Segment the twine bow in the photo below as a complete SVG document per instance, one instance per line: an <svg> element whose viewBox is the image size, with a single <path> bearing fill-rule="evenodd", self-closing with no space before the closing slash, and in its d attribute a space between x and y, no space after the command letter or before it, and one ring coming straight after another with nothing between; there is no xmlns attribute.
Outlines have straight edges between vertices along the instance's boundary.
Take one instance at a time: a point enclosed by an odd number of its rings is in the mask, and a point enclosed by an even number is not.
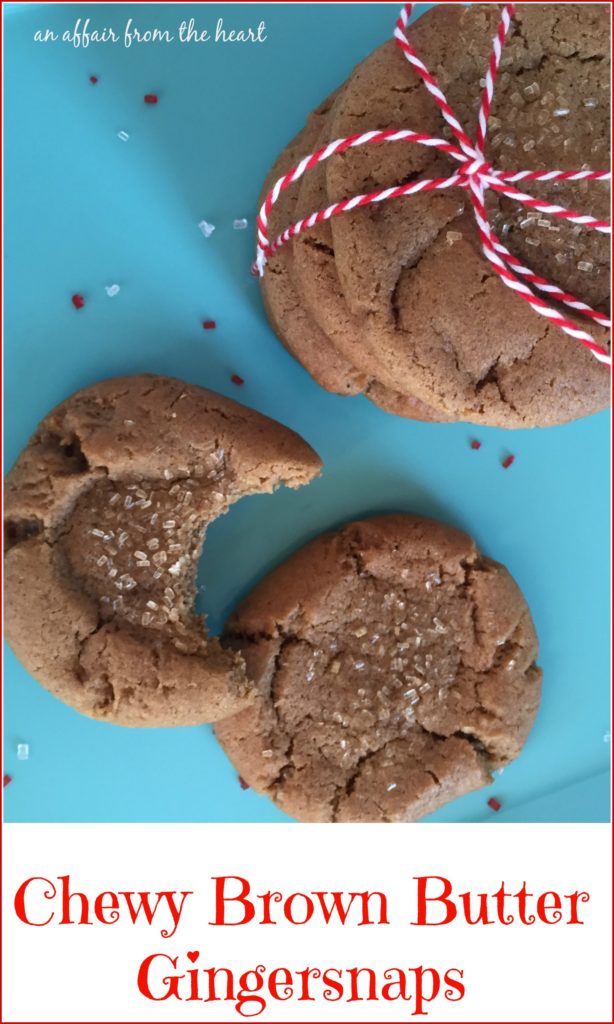
<svg viewBox="0 0 614 1024"><path fill-rule="evenodd" d="M475 142L464 130L438 83L407 39L407 28L414 3L405 3L394 28L395 41L430 93L450 128L457 144L406 129L371 131L336 140L307 156L277 181L265 198L257 219L257 245L256 272L262 277L269 258L291 239L322 222L359 207L421 192L458 187L468 191L484 255L505 285L517 293L536 313L549 319L563 331L589 349L595 358L610 367L609 353L588 333L547 302L539 292L605 328L612 326L609 318L534 272L513 255L494 232L485 205L485 191L492 189L528 208L606 234L611 232L610 223L557 205L543 202L517 189L513 183L531 181L610 181L610 171L570 170L504 172L495 168L485 158L485 144L490 110L503 47L514 12L514 3L505 4L493 43L480 105ZM357 196L335 203L296 222L271 241L268 234L269 215L282 192L305 173L334 154L364 145L408 140L444 152L460 163L457 173L446 178L426 179Z"/></svg>

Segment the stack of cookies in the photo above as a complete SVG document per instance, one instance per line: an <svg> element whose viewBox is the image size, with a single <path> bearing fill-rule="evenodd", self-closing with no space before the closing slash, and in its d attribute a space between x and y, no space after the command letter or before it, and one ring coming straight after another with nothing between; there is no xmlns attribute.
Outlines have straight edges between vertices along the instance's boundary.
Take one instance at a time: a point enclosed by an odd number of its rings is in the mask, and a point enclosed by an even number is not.
<svg viewBox="0 0 614 1024"><path fill-rule="evenodd" d="M325 389L344 395L366 394L380 408L412 419L471 422L510 428L553 425L596 412L609 403L609 371L584 347L534 311L503 284L482 253L467 191L457 188L418 194L352 210L301 234L271 257L261 282L267 312L280 340ZM610 24L606 4L519 4L503 52L488 127L486 158L500 170L606 169L609 165ZM451 133L435 103L392 39L376 50L354 70L345 84L309 116L306 126L277 159L264 186L263 194L303 157L332 140L371 130L408 128L451 140ZM486 197L492 225L514 256L548 280L600 312L608 313L610 279L609 236L531 210L491 190ZM337 201L409 181L449 176L459 165L439 150L405 142L383 143L344 151L318 164L282 194L272 211L269 226L272 239L294 222ZM486 70L500 14L498 4L468 6L436 5L410 27L410 41L438 81L465 130L474 136ZM609 188L602 182L541 182L527 189L538 199L605 219L609 214ZM594 340L607 347L606 331L591 325Z"/></svg>

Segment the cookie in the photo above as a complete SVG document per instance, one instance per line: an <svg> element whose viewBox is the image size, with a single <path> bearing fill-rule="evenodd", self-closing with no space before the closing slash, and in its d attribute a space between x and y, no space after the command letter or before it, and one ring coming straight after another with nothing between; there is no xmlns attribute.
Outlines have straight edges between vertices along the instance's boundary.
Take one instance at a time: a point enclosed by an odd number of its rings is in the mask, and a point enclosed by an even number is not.
<svg viewBox="0 0 614 1024"><path fill-rule="evenodd" d="M383 203L346 213L332 222L334 256L345 301L358 322L366 359L355 364L367 370L375 353L379 360L379 378L384 385L412 394L454 418L511 428L561 423L602 409L609 402L609 373L585 348L535 313L502 283L482 255L474 219L460 190L446 190ZM602 168L609 160L609 14L604 4L520 4L506 45L492 106L486 156L500 169ZM491 192L486 196L494 225L514 255L543 276L605 312L609 298L609 244L607 236L531 212ZM347 81L331 122L330 138L386 127L409 127L441 137L451 136L434 102L392 40L369 56ZM410 27L412 43L439 80L461 123L474 132L483 78L500 12L496 5L436 6ZM329 202L413 179L447 176L458 165L439 152L417 145L385 143L333 156L325 165ZM609 194L603 183L532 183L528 190L540 198L601 217L609 216ZM605 345L605 332L594 328L595 339Z"/></svg>
<svg viewBox="0 0 614 1024"><path fill-rule="evenodd" d="M312 317L313 329L324 333L337 351L354 365L359 365L372 379L365 391L368 397L385 410L404 417L424 421L444 421L451 418L444 412L433 408L412 395L396 390L397 383L389 379L389 387L376 380L380 370L380 355L367 349L361 342L361 321L348 310L340 283L335 260L331 224L326 220L312 229L298 235L292 242L292 275L296 291L300 298L303 314ZM320 162L302 178L294 219L305 218L328 204L326 189L326 164ZM333 106L325 118L315 148L322 147L330 137L330 124L335 111Z"/></svg>
<svg viewBox="0 0 614 1024"><path fill-rule="evenodd" d="M349 395L362 393L368 382L367 375L359 371L336 351L302 307L292 281L292 247L284 246L271 264L262 280L262 297L270 322L283 344L321 386L336 393ZM303 157L314 145L319 135L321 124L334 101L334 94L311 114L306 125L289 144L272 167L264 183L259 203L259 208L267 193L277 180ZM282 192L272 211L270 229L272 238L293 219L296 190L291 188Z"/></svg>
<svg viewBox="0 0 614 1024"><path fill-rule="evenodd" d="M196 569L208 525L244 495L271 491L280 484L299 487L316 475L322 464L312 449L291 430L229 399L169 377L140 375L103 381L75 393L43 419L7 477L5 496L6 637L28 672L65 703L92 717L128 726L164 726L197 724L235 713L253 698L241 656L221 647L217 639L207 638L203 618L194 612Z"/></svg>
<svg viewBox="0 0 614 1024"><path fill-rule="evenodd" d="M289 352L294 355L316 381L327 390L343 395L353 395L364 393L385 411L418 419L431 419L428 408L416 400L387 388L364 372L356 369L351 360L337 349L304 307L295 287L293 249L291 245L284 246L271 262L262 281L262 297L269 319L276 333ZM261 204L267 192L284 173L315 147L328 121L328 115L336 97L334 93L311 115L305 127L282 153L267 176L260 199ZM271 237L294 220L297 189L291 187L283 192L273 208L270 224Z"/></svg>
<svg viewBox="0 0 614 1024"><path fill-rule="evenodd" d="M260 693L253 705L216 726L217 737L243 778L258 792L268 795L281 809L303 821L413 821L454 798L489 783L492 770L506 764L520 753L538 708L542 672L536 667L537 639L526 602L506 568L478 553L472 540L459 530L417 517L397 515L358 522L317 538L278 568L256 588L228 621L222 641L230 650L240 650Z"/></svg>

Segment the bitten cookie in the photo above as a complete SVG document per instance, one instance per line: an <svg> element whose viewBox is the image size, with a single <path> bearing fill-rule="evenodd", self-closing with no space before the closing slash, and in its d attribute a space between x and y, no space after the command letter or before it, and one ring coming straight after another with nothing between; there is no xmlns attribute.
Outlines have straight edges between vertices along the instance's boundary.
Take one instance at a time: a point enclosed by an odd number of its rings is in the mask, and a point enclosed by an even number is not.
<svg viewBox="0 0 614 1024"><path fill-rule="evenodd" d="M283 810L303 821L413 821L452 799L490 782L492 769L504 765L519 754L538 710L542 672L536 667L537 638L525 600L505 567L479 554L466 534L429 520L400 515L357 522L312 541L261 583L229 620L222 642L231 650L240 650L260 693L253 705L216 726L216 735L241 775L258 792L266 794Z"/></svg>
<svg viewBox="0 0 614 1024"><path fill-rule="evenodd" d="M225 397L171 378L141 375L103 381L73 394L42 421L7 477L5 500L6 638L28 671L55 695L84 714L127 726L187 725L216 720L239 710L253 698L242 658L206 636L203 619L193 611L196 570L207 526L244 495L272 491L278 484L300 487L317 474L322 464L313 450L289 429Z"/></svg>
<svg viewBox="0 0 614 1024"><path fill-rule="evenodd" d="M344 298L359 326L358 367L368 371L375 354L379 362L379 379L387 386L410 393L452 417L511 428L555 424L594 412L609 404L609 373L585 348L538 315L501 283L481 252L476 226L463 192L454 188L358 209L331 221L334 256ZM604 4L519 4L504 50L491 110L486 157L501 170L600 169L609 166L609 11ZM534 271L602 311L607 311L609 296L609 239L604 235L532 211L491 191L486 195L495 228L513 254ZM348 79L330 122L330 139L374 129L408 127L440 137L450 135L437 106L392 40L371 54ZM483 80L499 16L498 4L462 6L437 5L410 27L411 42L437 77L461 124L474 133ZM346 151L326 162L328 202L408 181L448 176L458 165L439 152L419 145L385 144ZM604 183L532 183L528 191L542 199L606 219L609 214L609 192ZM597 342L607 344L605 331L592 328Z"/></svg>

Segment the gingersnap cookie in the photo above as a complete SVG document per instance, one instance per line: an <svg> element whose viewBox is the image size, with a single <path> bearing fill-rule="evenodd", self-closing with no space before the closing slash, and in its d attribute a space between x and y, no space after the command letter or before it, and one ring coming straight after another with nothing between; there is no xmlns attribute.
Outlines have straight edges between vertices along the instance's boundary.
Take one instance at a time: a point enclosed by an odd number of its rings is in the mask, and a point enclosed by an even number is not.
<svg viewBox="0 0 614 1024"><path fill-rule="evenodd" d="M365 394L383 410L416 419L433 419L426 406L411 397L387 388L371 376L357 369L346 355L339 351L318 325L303 304L295 286L294 273L293 246L289 245L282 248L262 280L262 297L269 319L277 335L287 349L304 367L319 384L327 390L343 395ZM269 173L263 187L259 205L268 191L283 174L316 146L337 94L333 94L311 114L305 127L282 153ZM294 220L297 188L284 190L273 208L270 225L273 235Z"/></svg>
<svg viewBox="0 0 614 1024"><path fill-rule="evenodd" d="M330 221L324 221L317 226L298 235L291 243L292 278L301 303L302 315L311 317L313 331L323 332L336 351L349 360L352 365L359 365L372 378L364 392L374 403L391 413L415 420L441 422L451 419L443 410L437 410L412 395L388 387L377 380L380 369L379 355L367 349L361 339L362 323L348 308L338 276ZM304 218L329 204L326 189L326 165L320 162L301 179L294 220ZM323 146L330 137L330 127L334 112L334 104L325 117L315 149Z"/></svg>
<svg viewBox="0 0 614 1024"><path fill-rule="evenodd" d="M399 514L358 522L315 539L267 577L229 619L222 642L229 650L240 650L260 693L253 705L216 726L216 735L245 781L288 813L304 821L412 821L491 781L491 772L519 755L539 705L541 672L536 666L537 638L526 602L506 568L480 554L469 536L441 523Z"/></svg>
<svg viewBox="0 0 614 1024"><path fill-rule="evenodd" d="M474 220L462 191L449 189L359 208L332 221L334 259L349 312L359 319L364 362L357 355L355 364L366 371L377 354L382 384L411 394L454 418L507 427L557 424L603 409L609 401L609 372L580 344L543 319L503 285L482 254ZM604 4L520 4L507 38L492 104L486 155L497 169L512 170L603 168L609 161L609 13ZM604 312L609 302L609 239L604 235L529 210L490 191L486 194L494 227L513 254L532 270ZM440 111L396 45L390 40L365 60L347 81L332 118L329 135L332 139L371 129L408 127L439 137L451 137ZM499 17L498 5L435 6L410 27L412 43L439 81L460 122L472 133L475 129L483 81ZM385 143L346 151L325 162L329 202L402 182L447 176L459 166L445 155L421 145ZM609 216L609 189L602 183L531 183L527 190L541 199L603 218ZM599 344L608 344L603 329L590 328Z"/></svg>
<svg viewBox="0 0 614 1024"><path fill-rule="evenodd" d="M368 383L367 375L358 371L336 351L302 307L292 279L292 248L286 245L262 280L262 297L268 317L277 335L288 350L321 386L336 393L349 395L361 393ZM266 194L276 181L305 155L315 143L319 135L321 125L334 100L334 93L311 114L305 126L289 144L272 167L264 183L259 203L259 208ZM288 189L282 193L272 212L270 230L276 233L292 221L297 190Z"/></svg>
<svg viewBox="0 0 614 1024"><path fill-rule="evenodd" d="M223 396L172 378L144 374L103 381L73 394L42 421L7 477L5 495L5 539L6 637L28 671L56 696L82 713L117 724L133 726L187 725L216 720L242 709L253 697L242 657L206 635L203 618L194 612L197 565L208 525L244 495L271 491L279 484L299 487L316 476L322 464L314 451L291 430Z"/></svg>

